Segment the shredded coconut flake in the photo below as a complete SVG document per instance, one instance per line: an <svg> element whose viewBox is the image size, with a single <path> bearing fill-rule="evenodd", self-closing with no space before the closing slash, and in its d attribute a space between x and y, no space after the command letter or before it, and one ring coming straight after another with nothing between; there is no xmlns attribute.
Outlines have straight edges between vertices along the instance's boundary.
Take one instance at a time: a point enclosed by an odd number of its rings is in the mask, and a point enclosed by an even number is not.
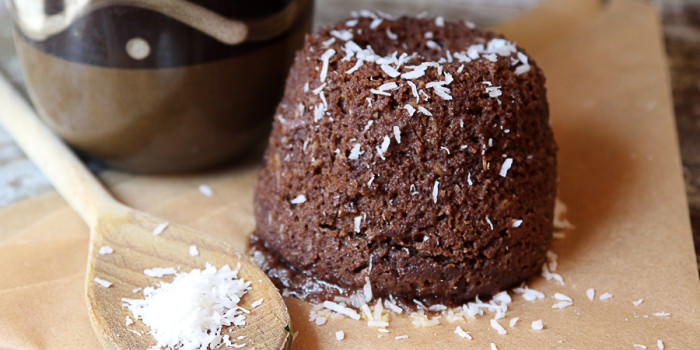
<svg viewBox="0 0 700 350"><path fill-rule="evenodd" d="M400 130L398 126L393 126L393 132L395 139L397 143L397 144L401 144L401 134Z"/></svg>
<svg viewBox="0 0 700 350"><path fill-rule="evenodd" d="M385 32L388 38L392 40L396 40L398 39L398 35L392 32L391 31L389 27L387 27Z"/></svg>
<svg viewBox="0 0 700 350"><path fill-rule="evenodd" d="M323 301L322 306L328 309L337 313L348 317L355 320L360 320L360 315L356 311L343 305L334 302L328 301Z"/></svg>
<svg viewBox="0 0 700 350"><path fill-rule="evenodd" d="M213 191L211 187L205 184L202 184L198 186L198 188L199 192L208 197L212 197L213 195Z"/></svg>
<svg viewBox="0 0 700 350"><path fill-rule="evenodd" d="M500 170L499 175L502 177L506 177L507 175L508 170L510 169L513 163L513 159L511 158L506 158L503 163Z"/></svg>
<svg viewBox="0 0 700 350"><path fill-rule="evenodd" d="M387 64L383 64L379 67L384 71L384 73L393 78L397 77L402 74L399 71Z"/></svg>
<svg viewBox="0 0 700 350"><path fill-rule="evenodd" d="M159 235L165 231L169 224L167 221L156 226L153 231L152 230L153 235Z"/></svg>
<svg viewBox="0 0 700 350"><path fill-rule="evenodd" d="M196 245L190 245L189 248L189 255L192 256L197 256L199 255L199 251Z"/></svg>
<svg viewBox="0 0 700 350"><path fill-rule="evenodd" d="M552 306L553 309L563 309L573 305L573 303L568 301L561 301L557 303L556 303L553 305Z"/></svg>
<svg viewBox="0 0 700 350"><path fill-rule="evenodd" d="M131 325L132 323L133 325L133 320L128 316L126 316L125 319L125 326L127 327Z"/></svg>
<svg viewBox="0 0 700 350"><path fill-rule="evenodd" d="M380 157L380 158L385 159L384 156L385 153L388 149L390 145L390 137L388 136L384 136L381 145L376 147L377 152Z"/></svg>
<svg viewBox="0 0 700 350"><path fill-rule="evenodd" d="M307 200L305 196L306 195L300 194L299 195L290 201L290 203L295 205L304 203Z"/></svg>
<svg viewBox="0 0 700 350"><path fill-rule="evenodd" d="M554 294L554 299L561 301L567 301L572 302L572 299L568 296L558 292Z"/></svg>
<svg viewBox="0 0 700 350"><path fill-rule="evenodd" d="M643 349L647 349L647 346L640 344L633 344L633 347Z"/></svg>
<svg viewBox="0 0 700 350"><path fill-rule="evenodd" d="M415 69L411 71L404 73L401 74L401 78L406 79L416 79L422 77L425 73L425 69Z"/></svg>
<svg viewBox="0 0 700 350"><path fill-rule="evenodd" d="M516 67L515 72L516 75L521 75L526 73L530 71L530 65L526 64L524 64Z"/></svg>
<svg viewBox="0 0 700 350"><path fill-rule="evenodd" d="M519 320L519 317L513 317L509 322L509 327L512 328L516 325Z"/></svg>
<svg viewBox="0 0 700 350"><path fill-rule="evenodd" d="M354 218L354 232L359 233L360 233L361 226L362 216L357 216L355 217Z"/></svg>
<svg viewBox="0 0 700 350"><path fill-rule="evenodd" d="M507 333L507 332L500 324L496 319L491 319L490 322L491 327L497 331L500 335L506 335Z"/></svg>
<svg viewBox="0 0 700 350"><path fill-rule="evenodd" d="M657 348L660 350L664 350L665 347L663 341L660 339L658 339L657 342Z"/></svg>
<svg viewBox="0 0 700 350"><path fill-rule="evenodd" d="M531 302L540 299L544 299L545 295L541 292L537 290L528 288L529 287L523 286L525 287L517 287L513 289L513 293L514 292L518 294L521 294L526 301L530 301Z"/></svg>
<svg viewBox="0 0 700 350"><path fill-rule="evenodd" d="M378 88L379 91L388 91L398 89L398 85L394 82L389 82L381 85Z"/></svg>
<svg viewBox="0 0 700 350"><path fill-rule="evenodd" d="M563 278L560 274L556 273L550 271L548 264L544 264L542 268L542 276L547 280L553 280L557 281L560 285L565 285Z"/></svg>
<svg viewBox="0 0 700 350"><path fill-rule="evenodd" d="M146 269L144 270L144 274L150 277L160 278L166 275L176 274L177 273L175 269L171 267L161 268L155 267L157 268Z"/></svg>
<svg viewBox="0 0 700 350"><path fill-rule="evenodd" d="M321 58L322 62L322 66L319 78L321 82L325 81L328 71L329 61L331 57L335 54L335 50L331 48L327 50L322 54Z"/></svg>
<svg viewBox="0 0 700 350"><path fill-rule="evenodd" d="M601 294L599 298L599 300L607 300L612 298L613 296L613 294L606 292L602 294Z"/></svg>
<svg viewBox="0 0 700 350"><path fill-rule="evenodd" d="M489 226L492 231L494 228L494 226L492 222L488 216L486 216L485 219Z"/></svg>
<svg viewBox="0 0 700 350"><path fill-rule="evenodd" d="M250 283L238 278L238 270L232 270L226 265L217 270L214 266L207 264L204 270L195 269L190 272L177 274L171 283L161 283L156 287L148 287L144 289L144 299L122 299L135 318L140 320L148 327L156 343L151 349L207 349L214 349L227 345L239 348L245 344L232 344L227 336L221 336L222 326L245 326L245 312L238 304L243 296L250 290Z"/></svg>
<svg viewBox="0 0 700 350"><path fill-rule="evenodd" d="M429 49L440 50L442 47L436 42L432 40L428 40L426 43L426 45Z"/></svg>
<svg viewBox="0 0 700 350"><path fill-rule="evenodd" d="M110 247L105 245L105 246L100 247L99 251L98 249L98 254L101 255L106 255L111 254L115 251Z"/></svg>
<svg viewBox="0 0 700 350"><path fill-rule="evenodd" d="M349 30L333 30L329 33L333 36L341 40L346 41L353 39L353 35L351 31ZM355 24L357 23L355 20Z"/></svg>
<svg viewBox="0 0 700 350"><path fill-rule="evenodd" d="M369 120L367 124L365 126L363 130L363 132L366 132L372 125L374 121L375 120Z"/></svg>
<svg viewBox="0 0 700 350"><path fill-rule="evenodd" d="M645 299L641 298L637 300L632 302L635 307L637 307L643 303Z"/></svg>
<svg viewBox="0 0 700 350"><path fill-rule="evenodd" d="M395 340L400 340L409 338L408 337L408 335L400 335L402 336L397 336L396 335Z"/></svg>
<svg viewBox="0 0 700 350"><path fill-rule="evenodd" d="M417 110L421 113L428 116L432 116L432 113L426 109L426 108L422 106L418 106Z"/></svg>
<svg viewBox="0 0 700 350"><path fill-rule="evenodd" d="M335 333L336 340L339 341L343 340L345 336L344 332L341 330Z"/></svg>
<svg viewBox="0 0 700 350"><path fill-rule="evenodd" d="M417 104L419 101L419 97L416 85L412 82L411 81L407 81L407 83L411 89L412 94L415 98Z"/></svg>
<svg viewBox="0 0 700 350"><path fill-rule="evenodd" d="M435 25L439 27L443 27L445 25L445 21L443 17L441 16L437 16L435 19Z"/></svg>
<svg viewBox="0 0 700 350"><path fill-rule="evenodd" d="M459 326L457 326L454 332L456 334L461 337L466 339L471 340L473 339L469 333L465 331Z"/></svg>
<svg viewBox="0 0 700 350"><path fill-rule="evenodd" d="M100 285L105 288L108 288L112 286L112 283L103 279L96 277L94 278L94 282L98 283Z"/></svg>
<svg viewBox="0 0 700 350"><path fill-rule="evenodd" d="M667 317L671 316L671 314L667 312L656 312L652 314L652 315L656 317Z"/></svg>
<svg viewBox="0 0 700 350"><path fill-rule="evenodd" d="M491 343L490 344L490 349L493 350L499 350L496 345L497 344Z"/></svg>
<svg viewBox="0 0 700 350"><path fill-rule="evenodd" d="M586 293L587 298L592 301L595 299L595 289L593 288L588 288L585 293Z"/></svg>
<svg viewBox="0 0 700 350"><path fill-rule="evenodd" d="M435 181L432 192L432 198L434 203L437 203L439 187L440 182L439 181Z"/></svg>
<svg viewBox="0 0 700 350"><path fill-rule="evenodd" d="M489 97L494 98L496 98L502 95L501 87L499 86L489 86L485 88L485 92L488 93Z"/></svg>
<svg viewBox="0 0 700 350"><path fill-rule="evenodd" d="M353 160L357 160L364 152L361 151L361 144L358 143L354 145L350 152L348 159Z"/></svg>
<svg viewBox="0 0 700 350"><path fill-rule="evenodd" d="M333 37L327 40L322 42L322 46L325 47L327 47L334 43L337 40L335 39L337 38Z"/></svg>
<svg viewBox="0 0 700 350"><path fill-rule="evenodd" d="M259 306L263 303L264 299L265 298L261 298L255 301L251 304L251 308L253 308L253 309Z"/></svg>
<svg viewBox="0 0 700 350"><path fill-rule="evenodd" d="M413 116L416 110L413 106L409 104L405 104L404 107L404 109L406 109L409 115L409 116Z"/></svg>
<svg viewBox="0 0 700 350"><path fill-rule="evenodd" d="M531 328L538 331L543 329L544 328L542 320L541 319L539 320L533 321L531 324Z"/></svg>
<svg viewBox="0 0 700 350"><path fill-rule="evenodd" d="M374 94L382 95L387 96L391 96L391 94L385 91L380 90L376 89L370 89L370 92Z"/></svg>

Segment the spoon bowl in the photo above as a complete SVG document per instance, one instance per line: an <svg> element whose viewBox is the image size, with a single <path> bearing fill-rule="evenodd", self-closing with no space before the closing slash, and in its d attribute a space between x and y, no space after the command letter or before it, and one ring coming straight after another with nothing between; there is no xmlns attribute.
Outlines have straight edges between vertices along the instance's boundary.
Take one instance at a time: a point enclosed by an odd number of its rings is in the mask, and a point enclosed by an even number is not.
<svg viewBox="0 0 700 350"><path fill-rule="evenodd" d="M159 282L172 280L172 275L156 278L145 275L143 270L156 267L172 267L181 272L203 268L207 262L218 267L228 265L233 269L240 265L238 277L251 283L251 288L243 297L238 305L250 311L246 316L246 325L241 327L236 326L224 327L221 334L228 335L237 343L246 343L246 349L285 349L291 346L290 320L284 302L273 284L261 270L246 257L221 242L209 239L206 235L184 226L170 223L160 235L153 235L155 228L167 221L146 213L124 207L121 213L104 217L98 221L92 235L85 289L87 295L89 314L98 339L105 349L145 349L156 343L148 334L149 328L138 321L125 328L126 317L135 318L123 304L122 298L138 299L143 297L142 290L144 286L156 286ZM112 248L113 252L109 254L98 254L99 249L104 246ZM107 288L95 282L95 278L110 282L111 286ZM198 256L189 256L190 245L197 247ZM264 301L258 306L252 307L252 303L260 299ZM239 341L234 340L240 336L246 337Z"/></svg>

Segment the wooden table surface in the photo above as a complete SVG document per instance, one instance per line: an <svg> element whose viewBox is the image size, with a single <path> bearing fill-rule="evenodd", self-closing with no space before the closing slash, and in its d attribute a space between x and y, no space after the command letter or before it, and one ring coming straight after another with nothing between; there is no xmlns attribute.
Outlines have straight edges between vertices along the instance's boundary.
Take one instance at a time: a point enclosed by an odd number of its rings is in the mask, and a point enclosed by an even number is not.
<svg viewBox="0 0 700 350"><path fill-rule="evenodd" d="M699 268L700 270L700 0L658 0L652 1L661 11L672 86L672 90L685 180ZM391 0L317 0L316 25L330 24L334 18L347 16L350 10L367 7L383 9L390 13L399 3L404 13L418 13L425 11L432 13L469 13L472 21L482 26L488 26L505 20L537 4L539 0ZM0 207L28 197L36 196L50 190L51 186L35 167L24 156L0 127ZM21 85L21 79L10 36L9 19L4 6L0 6L0 72L8 76L16 83Z"/></svg>

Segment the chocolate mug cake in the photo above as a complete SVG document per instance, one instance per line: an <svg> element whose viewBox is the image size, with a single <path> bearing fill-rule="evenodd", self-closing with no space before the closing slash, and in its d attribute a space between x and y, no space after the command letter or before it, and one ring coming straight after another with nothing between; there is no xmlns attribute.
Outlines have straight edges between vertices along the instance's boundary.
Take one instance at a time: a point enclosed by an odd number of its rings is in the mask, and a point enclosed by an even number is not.
<svg viewBox="0 0 700 350"><path fill-rule="evenodd" d="M163 2L145 0L111 1L44 0L30 2L13 0L8 3L15 20L16 44L29 94L41 115L51 128L71 145L118 168L140 172L170 172L196 169L213 165L240 155L254 147L267 133L275 105L281 96L284 80L295 50L303 44L303 36L310 28L312 0L277 0L258 3L214 0ZM222 27L236 29L236 24L244 24L240 37L226 40Z"/></svg>
<svg viewBox="0 0 700 350"><path fill-rule="evenodd" d="M468 23L407 17L393 18L366 13L308 36L290 71L283 100L279 105L254 196L256 228L250 244L254 259L282 289L315 302L363 291L365 297L395 299L407 306L438 304L457 307L477 296L489 297L540 272L552 237L552 221L556 190L556 144L550 127L544 73L525 51L499 34L475 28Z"/></svg>

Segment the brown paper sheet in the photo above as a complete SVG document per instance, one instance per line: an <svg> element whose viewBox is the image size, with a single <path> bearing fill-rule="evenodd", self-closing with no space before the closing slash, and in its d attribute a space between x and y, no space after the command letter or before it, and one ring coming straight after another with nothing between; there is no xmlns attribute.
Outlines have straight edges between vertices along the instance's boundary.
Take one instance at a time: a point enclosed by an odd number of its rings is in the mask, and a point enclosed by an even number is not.
<svg viewBox="0 0 700 350"><path fill-rule="evenodd" d="M309 305L294 299L286 299L299 337L294 341L294 349L337 348L406 348L439 349L466 348L489 349L489 343L496 343L499 349L632 349L635 342L655 350L657 339L662 339L667 349L691 349L700 346L700 294L672 111L669 83L656 11L641 2L619 0L602 9L588 0L565 6L555 0L503 27L504 32L525 45L547 74L553 128L559 144L559 196L569 207L568 217L576 226L564 239L554 241L553 250L559 254L559 270L566 282L565 287L537 276L528 285L546 293L547 299L531 303L516 295L504 323L509 334L499 336L489 325L489 317L421 329L414 328L405 318L395 319L383 339L363 322L344 319L318 327L308 322ZM89 323L82 290L87 248L87 228L55 193L0 209L0 349L98 349ZM127 204L199 229L244 250L246 237L254 227L251 198L255 174L255 165L190 177L136 177L110 172L104 177L114 193ZM563 310L551 310L555 291L572 296L575 305ZM589 287L614 294L613 299L589 301L584 294ZM457 324L472 334L474 341L463 340L453 333ZM212 198L201 195L196 187L204 182L215 190ZM546 329L538 332L530 329L530 321L542 319ZM507 318L520 317L517 327L508 330ZM346 339L338 343L334 335L337 330L344 330ZM654 317L654 312L669 312L671 317ZM645 302L636 308L631 302L643 297ZM394 340L398 335L408 335L408 339Z"/></svg>

